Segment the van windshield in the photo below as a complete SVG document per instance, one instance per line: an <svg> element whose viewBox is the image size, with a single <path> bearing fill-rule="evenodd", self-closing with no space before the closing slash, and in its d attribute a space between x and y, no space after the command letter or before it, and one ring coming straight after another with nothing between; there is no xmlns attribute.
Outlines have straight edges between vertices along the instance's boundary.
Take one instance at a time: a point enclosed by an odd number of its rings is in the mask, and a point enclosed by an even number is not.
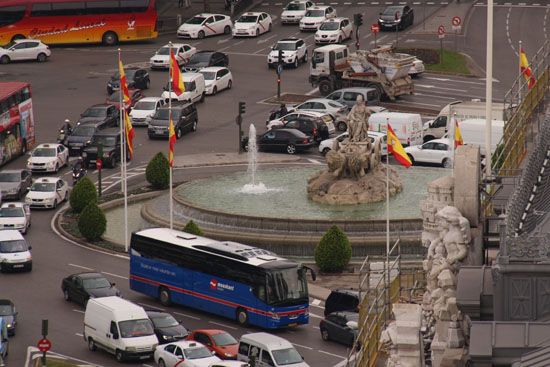
<svg viewBox="0 0 550 367"><path fill-rule="evenodd" d="M151 321L147 319L139 319L133 320L123 321L119 322L119 327L122 338L129 338L146 336L154 334L154 330Z"/></svg>
<svg viewBox="0 0 550 367"><path fill-rule="evenodd" d="M278 366L295 364L304 362L301 356L294 348L289 348L285 349L276 350L272 351L273 356Z"/></svg>
<svg viewBox="0 0 550 367"><path fill-rule="evenodd" d="M11 240L9 241L4 241L0 242L0 253L12 253L23 252L28 251L28 246L25 240Z"/></svg>

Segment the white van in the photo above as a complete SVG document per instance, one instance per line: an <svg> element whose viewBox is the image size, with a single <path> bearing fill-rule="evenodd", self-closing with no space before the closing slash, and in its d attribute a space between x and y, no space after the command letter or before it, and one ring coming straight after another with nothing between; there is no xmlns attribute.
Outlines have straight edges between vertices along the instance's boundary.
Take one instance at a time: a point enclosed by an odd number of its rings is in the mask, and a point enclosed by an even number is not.
<svg viewBox="0 0 550 367"><path fill-rule="evenodd" d="M2 230L0 233L0 271L17 270L21 270L32 271L32 256L30 252L31 248L18 230Z"/></svg>
<svg viewBox="0 0 550 367"><path fill-rule="evenodd" d="M116 296L90 299L87 304L84 319L84 331L83 336L88 345L89 351L94 351L99 348L114 354L118 362L130 359L137 359L142 360L152 358L158 342L153 326L144 309L136 304Z"/></svg>
<svg viewBox="0 0 550 367"><path fill-rule="evenodd" d="M178 96L175 92L169 92L167 86L163 89L166 90L162 93L161 97L167 102L169 97L171 96L172 100L175 100L187 102L203 102L205 97L206 92L205 87L205 81L203 73L189 72L183 72L182 75L182 80L184 84L185 90L182 94Z"/></svg>
<svg viewBox="0 0 550 367"><path fill-rule="evenodd" d="M256 367L275 367L291 365L294 367L309 367L309 365L303 361L303 358L289 341L280 337L263 332L253 333L243 335L240 340L239 345L237 359L248 363L253 355L256 359Z"/></svg>
<svg viewBox="0 0 550 367"><path fill-rule="evenodd" d="M422 136L422 122L420 114L391 112L372 113L369 119L369 131L386 132L387 130L387 126L388 120L393 130L403 146L421 145L423 141Z"/></svg>
<svg viewBox="0 0 550 367"><path fill-rule="evenodd" d="M459 121L458 125L461 133L462 139L465 145L478 145L480 148L480 152L481 156L485 156L486 152L485 139L485 129L486 119L466 119L468 120ZM491 127L491 151L494 153L498 144L502 140L504 129L504 121L498 120L493 120Z"/></svg>

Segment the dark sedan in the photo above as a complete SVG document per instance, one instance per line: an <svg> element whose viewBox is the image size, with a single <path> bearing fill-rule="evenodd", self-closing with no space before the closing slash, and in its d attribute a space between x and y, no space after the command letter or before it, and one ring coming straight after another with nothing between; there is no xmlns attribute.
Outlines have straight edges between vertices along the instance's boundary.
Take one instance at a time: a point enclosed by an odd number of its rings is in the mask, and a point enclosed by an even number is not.
<svg viewBox="0 0 550 367"><path fill-rule="evenodd" d="M229 64L229 60L227 55L223 53L219 52L211 51L200 51L191 56L188 62L184 65L183 70L186 71L196 72L203 68L208 67L214 66L227 67Z"/></svg>
<svg viewBox="0 0 550 367"><path fill-rule="evenodd" d="M17 318L18 312L16 312L15 307L12 301L5 299L0 299L0 318L2 318L6 324L7 328L8 335L13 336L16 332Z"/></svg>
<svg viewBox="0 0 550 367"><path fill-rule="evenodd" d="M158 339L160 344L163 344L176 341L185 339L188 335L187 329L171 315L165 312L150 311L146 311L149 318L152 322L154 327L154 331Z"/></svg>
<svg viewBox="0 0 550 367"><path fill-rule="evenodd" d="M258 150L265 151L278 151L285 152L289 154L293 154L310 149L311 147L315 145L313 138L296 129L290 128L282 128L280 129L273 129L268 131L261 135L257 136L257 140L256 142ZM248 150L249 146L248 138L245 138L242 143L245 150Z"/></svg>
<svg viewBox="0 0 550 367"><path fill-rule="evenodd" d="M414 11L410 6L406 5L400 5L398 6L389 6L382 12L380 14L378 21L379 26L381 31L390 30L396 30L394 29L402 30L408 27L413 25L414 21Z"/></svg>
<svg viewBox="0 0 550 367"><path fill-rule="evenodd" d="M350 346L352 346L357 336L359 316L358 313L347 311L341 311L337 312L334 312L325 317L325 319L321 320L319 326L321 334L323 340L327 341L331 340Z"/></svg>
<svg viewBox="0 0 550 367"><path fill-rule="evenodd" d="M148 89L150 86L150 79L148 70L143 68L136 68L130 67L124 69L125 75L128 88L141 89ZM118 70L111 78L107 85L107 92L109 95L116 91L120 89L120 75Z"/></svg>
<svg viewBox="0 0 550 367"><path fill-rule="evenodd" d="M62 280L61 288L63 292L66 301L73 301L82 305L85 306L90 298L97 298L111 296L119 296L121 295L120 291L116 288L114 283L109 282L101 273L89 272L84 272L82 273L74 274L67 277Z"/></svg>
<svg viewBox="0 0 550 367"><path fill-rule="evenodd" d="M98 147L101 146L102 152L102 162L104 167L116 168L117 162L120 162L120 148L121 143L120 132L116 129L109 129L97 133L93 136L89 144L84 149L82 156L85 166L88 167L97 163ZM127 153L128 161L130 156Z"/></svg>
<svg viewBox="0 0 550 367"><path fill-rule="evenodd" d="M15 169L13 170L4 170L0 172L0 191L2 200L7 200L11 199L20 200L28 191L32 183L31 175L30 171L23 169Z"/></svg>
<svg viewBox="0 0 550 367"><path fill-rule="evenodd" d="M145 97L142 91L138 89L129 89L130 102L125 104L125 107L128 112L132 109L139 100ZM120 107L120 91L115 91L106 99L106 103L115 106L119 111Z"/></svg>

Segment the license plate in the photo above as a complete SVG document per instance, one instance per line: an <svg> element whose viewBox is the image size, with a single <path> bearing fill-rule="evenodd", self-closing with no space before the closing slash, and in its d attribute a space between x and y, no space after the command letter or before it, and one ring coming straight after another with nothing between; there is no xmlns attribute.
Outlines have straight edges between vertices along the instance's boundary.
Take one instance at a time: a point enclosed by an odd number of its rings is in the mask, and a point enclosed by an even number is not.
<svg viewBox="0 0 550 367"><path fill-rule="evenodd" d="M21 264L20 264L13 265L13 268L21 268L25 265Z"/></svg>
<svg viewBox="0 0 550 367"><path fill-rule="evenodd" d="M138 357L143 360L150 358L150 356L146 355Z"/></svg>

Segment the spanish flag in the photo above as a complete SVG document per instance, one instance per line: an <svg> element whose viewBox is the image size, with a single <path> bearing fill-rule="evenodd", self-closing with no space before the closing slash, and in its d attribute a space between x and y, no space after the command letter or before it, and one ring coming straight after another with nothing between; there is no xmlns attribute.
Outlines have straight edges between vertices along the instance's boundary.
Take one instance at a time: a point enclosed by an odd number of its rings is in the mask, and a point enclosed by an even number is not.
<svg viewBox="0 0 550 367"><path fill-rule="evenodd" d="M388 152L393 154L394 158L402 165L408 168L412 165L412 163L406 152L404 150L399 140L391 127L388 122L387 129L387 146Z"/></svg>
<svg viewBox="0 0 550 367"><path fill-rule="evenodd" d="M528 85L529 90L536 84L536 80L529 65L526 54L523 48L521 48L520 51L520 69Z"/></svg>
<svg viewBox="0 0 550 367"><path fill-rule="evenodd" d="M462 140L461 132L459 126L458 121L455 120L454 142L455 149L456 148L459 146L464 145L463 138Z"/></svg>
<svg viewBox="0 0 550 367"><path fill-rule="evenodd" d="M125 123L125 131L126 141L128 149L129 157L131 160L133 157L134 150L133 148L134 130L133 125L132 125L127 111L125 109L124 113Z"/></svg>
<svg viewBox="0 0 550 367"><path fill-rule="evenodd" d="M119 64L120 84L120 90L122 94L123 104L125 106L129 105L130 101L130 96L127 84L127 82L124 70L123 64L121 60L119 60Z"/></svg>
<svg viewBox="0 0 550 367"><path fill-rule="evenodd" d="M174 159L174 148L176 140L176 137L172 118L170 115L169 126L169 150L168 159L170 167L173 167Z"/></svg>
<svg viewBox="0 0 550 367"><path fill-rule="evenodd" d="M170 48L170 77L172 85L172 89L174 93L178 96L185 92L185 86L182 79L182 74L172 48Z"/></svg>

